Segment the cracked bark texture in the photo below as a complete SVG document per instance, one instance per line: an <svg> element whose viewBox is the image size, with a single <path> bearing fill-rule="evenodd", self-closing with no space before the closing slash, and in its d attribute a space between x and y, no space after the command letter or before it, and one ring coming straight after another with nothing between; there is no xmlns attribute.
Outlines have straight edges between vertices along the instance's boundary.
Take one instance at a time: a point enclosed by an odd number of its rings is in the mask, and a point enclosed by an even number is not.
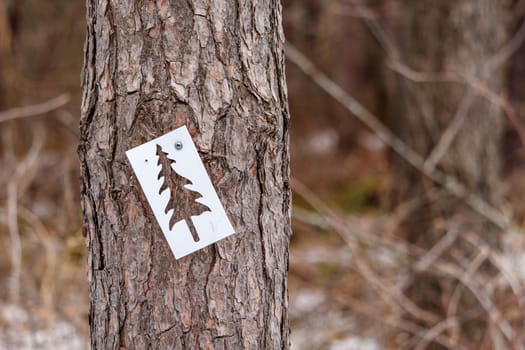
<svg viewBox="0 0 525 350"><path fill-rule="evenodd" d="M209 1L127 0L87 0L87 36L82 80L83 94L79 155L81 163L81 195L89 264L91 349L286 349L290 346L287 313L287 282L290 211L288 136L288 111L282 47L281 6L278 0ZM126 150L182 125L187 125L236 232L233 236L177 261L173 257L124 154Z"/></svg>
<svg viewBox="0 0 525 350"><path fill-rule="evenodd" d="M473 0L441 1L420 0L401 2L398 35L401 60L411 68L421 72L455 72L481 78L490 89L499 93L504 85L504 63L484 78L483 68L507 42L511 10L511 1ZM459 257L469 262L479 251L461 239L462 233L474 232L490 243L496 249L500 244L500 232L487 220L467 207L461 200L447 195L427 196L432 185L420 172L397 160L396 189L399 195L398 202L402 202L418 197L425 202L406 220L402 233L409 241L429 250L450 230L459 230L460 236L452 246L441 257L446 260L457 263ZM501 206L500 148L503 117L499 107L480 96L473 96L465 115L463 126L437 167L442 171L454 176L470 190L495 207ZM468 92L463 84L438 82L423 83L410 81L398 76L397 90L392 94L400 108L395 120L390 121L391 125L406 142L423 156L427 157L456 114ZM420 307L438 315L439 319L452 316L448 314L457 282L424 273L415 273L415 281L407 292ZM481 344L487 328L486 318L466 321L446 332L452 339L463 340L468 344ZM482 308L470 292L463 290L458 314L470 309ZM495 272L485 265L477 271L477 276L489 278ZM436 324L418 320L429 328ZM434 343L429 349L442 348Z"/></svg>

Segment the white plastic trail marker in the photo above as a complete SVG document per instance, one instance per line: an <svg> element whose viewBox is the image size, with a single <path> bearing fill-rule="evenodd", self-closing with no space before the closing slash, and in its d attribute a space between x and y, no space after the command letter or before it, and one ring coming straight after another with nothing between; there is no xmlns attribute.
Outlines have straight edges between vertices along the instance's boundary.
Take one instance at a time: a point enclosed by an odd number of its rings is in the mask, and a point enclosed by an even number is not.
<svg viewBox="0 0 525 350"><path fill-rule="evenodd" d="M233 228L217 195L186 126L183 126L148 142L127 151L126 154L158 222L176 259L180 258L220 240L234 233Z"/></svg>

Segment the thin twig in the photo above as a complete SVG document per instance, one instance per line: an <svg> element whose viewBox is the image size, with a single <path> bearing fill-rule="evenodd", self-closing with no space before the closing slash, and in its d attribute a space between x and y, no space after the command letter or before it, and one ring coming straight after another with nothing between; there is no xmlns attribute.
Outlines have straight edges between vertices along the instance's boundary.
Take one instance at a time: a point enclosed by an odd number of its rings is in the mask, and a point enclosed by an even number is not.
<svg viewBox="0 0 525 350"><path fill-rule="evenodd" d="M418 82L426 81L439 82L451 81L456 82L461 82L457 74L444 72L440 73L427 73L423 74L414 72L401 63L401 56L397 47L380 24L374 12L362 4L351 2L350 8L339 5L337 14L349 14L362 19L369 29L371 33L383 49L389 58L388 66L409 79ZM425 161L424 166L428 171L432 171L442 158L463 126L470 108L474 102L476 97L474 91L479 91L479 86L484 84L471 84L468 76L465 80L469 86L468 90L458 106L454 116ZM480 71L481 80L487 79L490 75L519 50L525 41L525 20L520 27L509 41L487 61ZM483 95L502 109L512 125L517 131L523 146L525 146L525 129L509 101L494 93L488 94Z"/></svg>
<svg viewBox="0 0 525 350"><path fill-rule="evenodd" d="M460 102L460 103L452 120L440 137L438 141L429 154L425 161L424 166L427 171L433 171L437 165L446 153L452 144L453 141L463 126L467 118L469 109L474 102L476 95L471 87L470 88Z"/></svg>
<svg viewBox="0 0 525 350"><path fill-rule="evenodd" d="M465 285L459 283L454 289L449 299L450 300L447 306L447 316L455 315L457 312L459 304L461 297L461 292ZM470 278L478 269L488 256L488 251L484 250L478 253L478 254L471 262L464 273L464 276Z"/></svg>
<svg viewBox="0 0 525 350"><path fill-rule="evenodd" d="M338 4L333 7L332 12L337 15L344 15L362 19L378 43L392 59L398 60L400 56L399 51L385 30L379 24L375 12L367 7L357 3L352 2L351 6Z"/></svg>
<svg viewBox="0 0 525 350"><path fill-rule="evenodd" d="M43 264L43 271L41 274L40 292L45 306L47 310L52 312L53 308L53 298L57 286L55 276L58 264L58 259L57 254L56 243L49 231L38 216L24 206L19 206L18 210L20 217L28 223L32 228L37 238L41 243L44 249L45 255L45 260Z"/></svg>
<svg viewBox="0 0 525 350"><path fill-rule="evenodd" d="M18 107L3 111L0 111L0 123L10 120L35 116L47 113L62 107L67 104L70 100L70 95L66 93L58 96L42 103L28 106Z"/></svg>
<svg viewBox="0 0 525 350"><path fill-rule="evenodd" d="M6 213L11 245L10 254L11 252L10 298L12 303L17 303L19 297L21 273L22 255L22 251L18 221L18 185L21 178L34 166L44 144L44 140L39 128L34 133L34 139L30 149L21 163L16 166L15 172L7 184L7 213Z"/></svg>
<svg viewBox="0 0 525 350"><path fill-rule="evenodd" d="M384 312L379 312L367 303L364 303L346 294L340 292L336 289L324 289L330 298L364 316L382 323L389 327L410 333L422 340L429 337L428 332L422 326L404 319L395 319L388 317L384 317ZM436 334L434 340L448 349L453 350L465 350L468 348L460 344L456 344L447 337L440 334ZM290 273L310 283L311 283L310 275L299 272L291 267Z"/></svg>
<svg viewBox="0 0 525 350"><path fill-rule="evenodd" d="M488 74L493 71L499 67L518 51L522 46L525 41L525 21L523 21L519 28L510 40L495 54L487 61L484 67L486 74Z"/></svg>
<svg viewBox="0 0 525 350"><path fill-rule="evenodd" d="M516 344L519 349L523 349L523 344L520 343L512 326L502 317L502 313L496 306L488 294L479 283L472 279L472 277L457 269L454 265L447 263L434 264L433 267L438 271L458 279L461 283L469 289L484 309L492 322L497 325L499 329L511 344Z"/></svg>
<svg viewBox="0 0 525 350"><path fill-rule="evenodd" d="M486 83L475 77L464 76L465 81L472 87L491 102L495 105L499 106L502 109L510 124L513 126L517 133L523 146L525 147L525 127L522 123L517 113L508 99L503 96L498 94L489 88Z"/></svg>
<svg viewBox="0 0 525 350"><path fill-rule="evenodd" d="M22 253L20 236L18 222L17 204L18 202L16 186L17 188L16 182L10 181L7 186L7 220L10 242L10 259L11 267L9 289L10 302L14 304L18 303L20 287L21 273L21 260Z"/></svg>
<svg viewBox="0 0 525 350"><path fill-rule="evenodd" d="M518 275L517 271L509 271L503 262L503 258L498 254L494 251L490 249L490 245L478 235L472 232L468 232L462 236L463 239L471 244L475 248L479 250L484 250L489 252L489 259L492 264L501 272L502 277L506 280L508 284L511 288L518 299L519 306L525 304L525 296L523 292L524 288L522 280Z"/></svg>
<svg viewBox="0 0 525 350"><path fill-rule="evenodd" d="M460 323L477 317L482 314L483 310L478 307L475 307L463 313L459 316L448 317L435 325L431 328L425 334L414 347L410 346L410 348L414 348L416 350L422 350L427 348L430 343L448 329L455 327ZM454 344L454 341L451 343Z"/></svg>
<svg viewBox="0 0 525 350"><path fill-rule="evenodd" d="M455 242L459 234L459 232L456 228L452 228L427 252L413 265L415 271L421 272L428 269L431 265L435 263L444 252L447 249ZM414 280L415 276L411 274L407 276L397 284L400 290L405 290Z"/></svg>
<svg viewBox="0 0 525 350"><path fill-rule="evenodd" d="M439 258L444 252L447 249L454 243L459 234L459 231L455 229L451 229L414 265L416 270L421 271L425 270Z"/></svg>
<svg viewBox="0 0 525 350"><path fill-rule="evenodd" d="M518 341L514 331L508 322L502 317L502 313L496 306L478 282L473 279L471 270L462 271L452 264L439 261L435 258L431 268L434 270L452 277L458 280L470 290L485 310L494 324L498 326L503 335L508 339L510 343L515 343ZM328 224L340 235L351 249L354 245L347 238L346 234L336 222L333 217L332 211L304 185L296 179L292 178L291 185L293 190L297 193L310 205L321 214L329 215L326 219ZM432 314L428 314L416 305L401 296L404 296L400 290L390 290L390 292L402 308L421 319L434 318ZM378 281L376 276L368 269L363 269L363 266L358 266L361 274L378 289L375 290L386 297L384 286ZM485 259L487 252L483 250L482 258ZM418 253L422 258L426 255ZM361 260L355 259L356 263Z"/></svg>
<svg viewBox="0 0 525 350"><path fill-rule="evenodd" d="M424 168L424 158L415 151L380 122L378 118L371 113L354 98L347 93L338 85L315 67L312 62L292 45L288 43L285 51L287 58L299 68L330 96L340 103L373 131L374 131L381 140L390 147L411 165L436 183L442 186L451 194L461 199L473 209L497 226L502 229L507 229L510 224L510 220L500 211L475 194L470 192L467 188L453 177L437 170L431 172Z"/></svg>
<svg viewBox="0 0 525 350"><path fill-rule="evenodd" d="M525 20L512 39L487 61L479 73L481 78L474 82L474 77L465 76L464 79L469 87L456 112L451 122L433 149L425 162L425 166L430 170L434 168L447 151L466 120L469 110L475 100L475 91L479 92L502 109L512 125L517 131L523 145L525 147L525 131L509 102L505 99L501 98L493 98L498 95L494 93L480 80L485 80L521 47L525 39ZM459 82L458 77L454 77L455 73L433 73L433 77L427 74L429 81L444 81L448 78L451 81ZM405 74L407 69L397 71L406 77L410 77ZM398 60L397 65L403 66ZM390 66L395 66L395 63ZM441 77L437 79L434 77ZM368 19L369 21L374 19Z"/></svg>
<svg viewBox="0 0 525 350"><path fill-rule="evenodd" d="M399 62L390 62L389 68L398 73L406 78L415 82L452 82L462 84L466 84L468 88L466 95L461 101L454 116L425 161L424 166L428 172L432 172L438 163L447 151L464 124L468 115L469 110L478 95L485 97L489 102L501 108L505 116L516 131L524 148L525 146L525 128L517 114L508 99L491 90L483 81L475 77L464 74L457 74L453 72L423 72L415 71L404 65Z"/></svg>
<svg viewBox="0 0 525 350"><path fill-rule="evenodd" d="M334 299L356 311L364 315L381 322L391 327L406 331L423 339L427 333L424 328L412 322L405 320L393 320L383 317L374 310L369 308L368 306L346 295L332 292ZM450 350L463 350L468 348L460 344L454 344L450 339L439 334L436 334L434 338L435 341Z"/></svg>
<svg viewBox="0 0 525 350"><path fill-rule="evenodd" d="M454 317L445 320L436 324L436 325L429 329L416 345L414 348L416 350L423 350L427 348L429 344L437 338L441 334L448 329L457 326L458 320Z"/></svg>
<svg viewBox="0 0 525 350"><path fill-rule="evenodd" d="M481 262L490 256L490 248L482 246L477 260L464 270L453 264L437 257L433 261L430 267L434 273L447 276L457 280L471 292L488 315L493 324L495 324L508 341L518 349L522 349L523 346L509 322L502 317L502 313L490 298L489 294L478 281L476 281L472 275ZM421 260L427 254L420 248L396 242L384 237L379 238L353 232L348 232L347 226L341 226L337 217L331 209L302 183L296 179L292 178L290 184L295 193L299 195L315 210L319 213L334 230L348 244L346 245L354 251L353 247L356 245L348 239L348 234L362 242L373 245L374 242L394 248L398 251L417 257ZM369 271L359 269L359 271L367 281L375 281L374 285L377 289L376 281L370 276ZM405 300L396 300L404 310L412 309L412 305L405 304ZM399 290L390 289L390 293L394 296L402 294ZM383 288L375 290L385 297ZM420 310L416 313L422 315L418 312L424 310Z"/></svg>
<svg viewBox="0 0 525 350"><path fill-rule="evenodd" d="M403 294L402 290L394 290L390 287L385 286L380 280L376 273L372 269L364 260L360 258L359 246L353 241L348 239L348 235L344 234L346 225L340 223L336 214L324 203L318 198L303 184L295 178L291 178L290 184L295 192L300 194L303 199L318 212L323 214L325 220L343 240L356 258L355 261L357 270L370 284L376 290L379 295L383 296L387 303L401 308L418 319L433 323L437 322L436 316L430 312L420 308ZM358 235L361 237L364 235Z"/></svg>

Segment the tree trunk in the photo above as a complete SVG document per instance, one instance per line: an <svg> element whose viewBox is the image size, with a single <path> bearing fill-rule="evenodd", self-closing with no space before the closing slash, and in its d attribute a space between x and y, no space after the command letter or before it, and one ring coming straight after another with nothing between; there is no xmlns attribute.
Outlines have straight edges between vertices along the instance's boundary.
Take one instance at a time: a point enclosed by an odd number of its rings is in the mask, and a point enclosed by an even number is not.
<svg viewBox="0 0 525 350"><path fill-rule="evenodd" d="M90 293L91 349L287 349L289 345L287 314L288 243L290 232L290 210L288 135L288 111L282 47L281 6L278 0L233 2L221 1L165 1L87 0L88 30L82 83L83 93L80 147L84 231L87 237ZM237 234L179 260L174 259L125 156L124 151L183 125L188 127Z"/></svg>
<svg viewBox="0 0 525 350"><path fill-rule="evenodd" d="M391 123L401 137L423 156L427 157L449 125L460 105L469 106L465 110L466 116L463 126L437 166L441 170L455 177L469 189L494 206L500 205L500 139L503 120L499 108L482 97L472 96L469 103L464 99L469 93L463 84L443 82L413 82L401 76L394 97L398 102L401 111ZM510 8L510 1L475 0L437 1L433 0L402 2L399 13L398 39L402 62L414 70L422 72L453 72L470 75L485 80L489 88L499 93L503 85L504 72L501 65L486 77L483 71L489 61L506 42ZM468 209L461 200L450 196L430 197L428 190L432 184L420 173L397 160L397 176L395 180L399 201L428 196L427 201L405 222L403 233L409 241L427 249L431 248L449 230L460 230L459 238L442 257L447 261L459 264L469 262L479 251L461 239L464 234L474 232L497 248L500 240L498 231L484 218ZM449 305L458 281L449 281L426 274L418 274L408 292L418 305L443 317L454 316L449 313L455 310ZM463 322L448 333L452 338L465 340L468 344L479 343L486 330L486 313L481 322ZM459 313L469 309L481 307L469 292L463 289ZM482 268L480 274L489 274L488 268ZM426 323L427 328L434 325Z"/></svg>

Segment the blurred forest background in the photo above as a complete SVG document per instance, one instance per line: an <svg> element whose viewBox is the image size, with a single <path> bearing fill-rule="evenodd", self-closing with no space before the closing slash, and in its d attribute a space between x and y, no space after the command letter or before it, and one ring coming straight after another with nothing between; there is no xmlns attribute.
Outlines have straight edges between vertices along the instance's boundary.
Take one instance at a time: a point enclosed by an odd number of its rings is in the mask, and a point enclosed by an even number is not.
<svg viewBox="0 0 525 350"><path fill-rule="evenodd" d="M287 40L287 74L292 121L291 132L293 208L293 232L290 261L290 315L293 349L523 349L525 330L525 244L524 225L525 114L525 0L283 0L283 18ZM81 92L80 81L85 33L85 4L81 1L0 0L0 250L0 327L0 349L83 349L88 347L88 293L85 268L86 254L81 226L78 161L76 153Z"/></svg>

